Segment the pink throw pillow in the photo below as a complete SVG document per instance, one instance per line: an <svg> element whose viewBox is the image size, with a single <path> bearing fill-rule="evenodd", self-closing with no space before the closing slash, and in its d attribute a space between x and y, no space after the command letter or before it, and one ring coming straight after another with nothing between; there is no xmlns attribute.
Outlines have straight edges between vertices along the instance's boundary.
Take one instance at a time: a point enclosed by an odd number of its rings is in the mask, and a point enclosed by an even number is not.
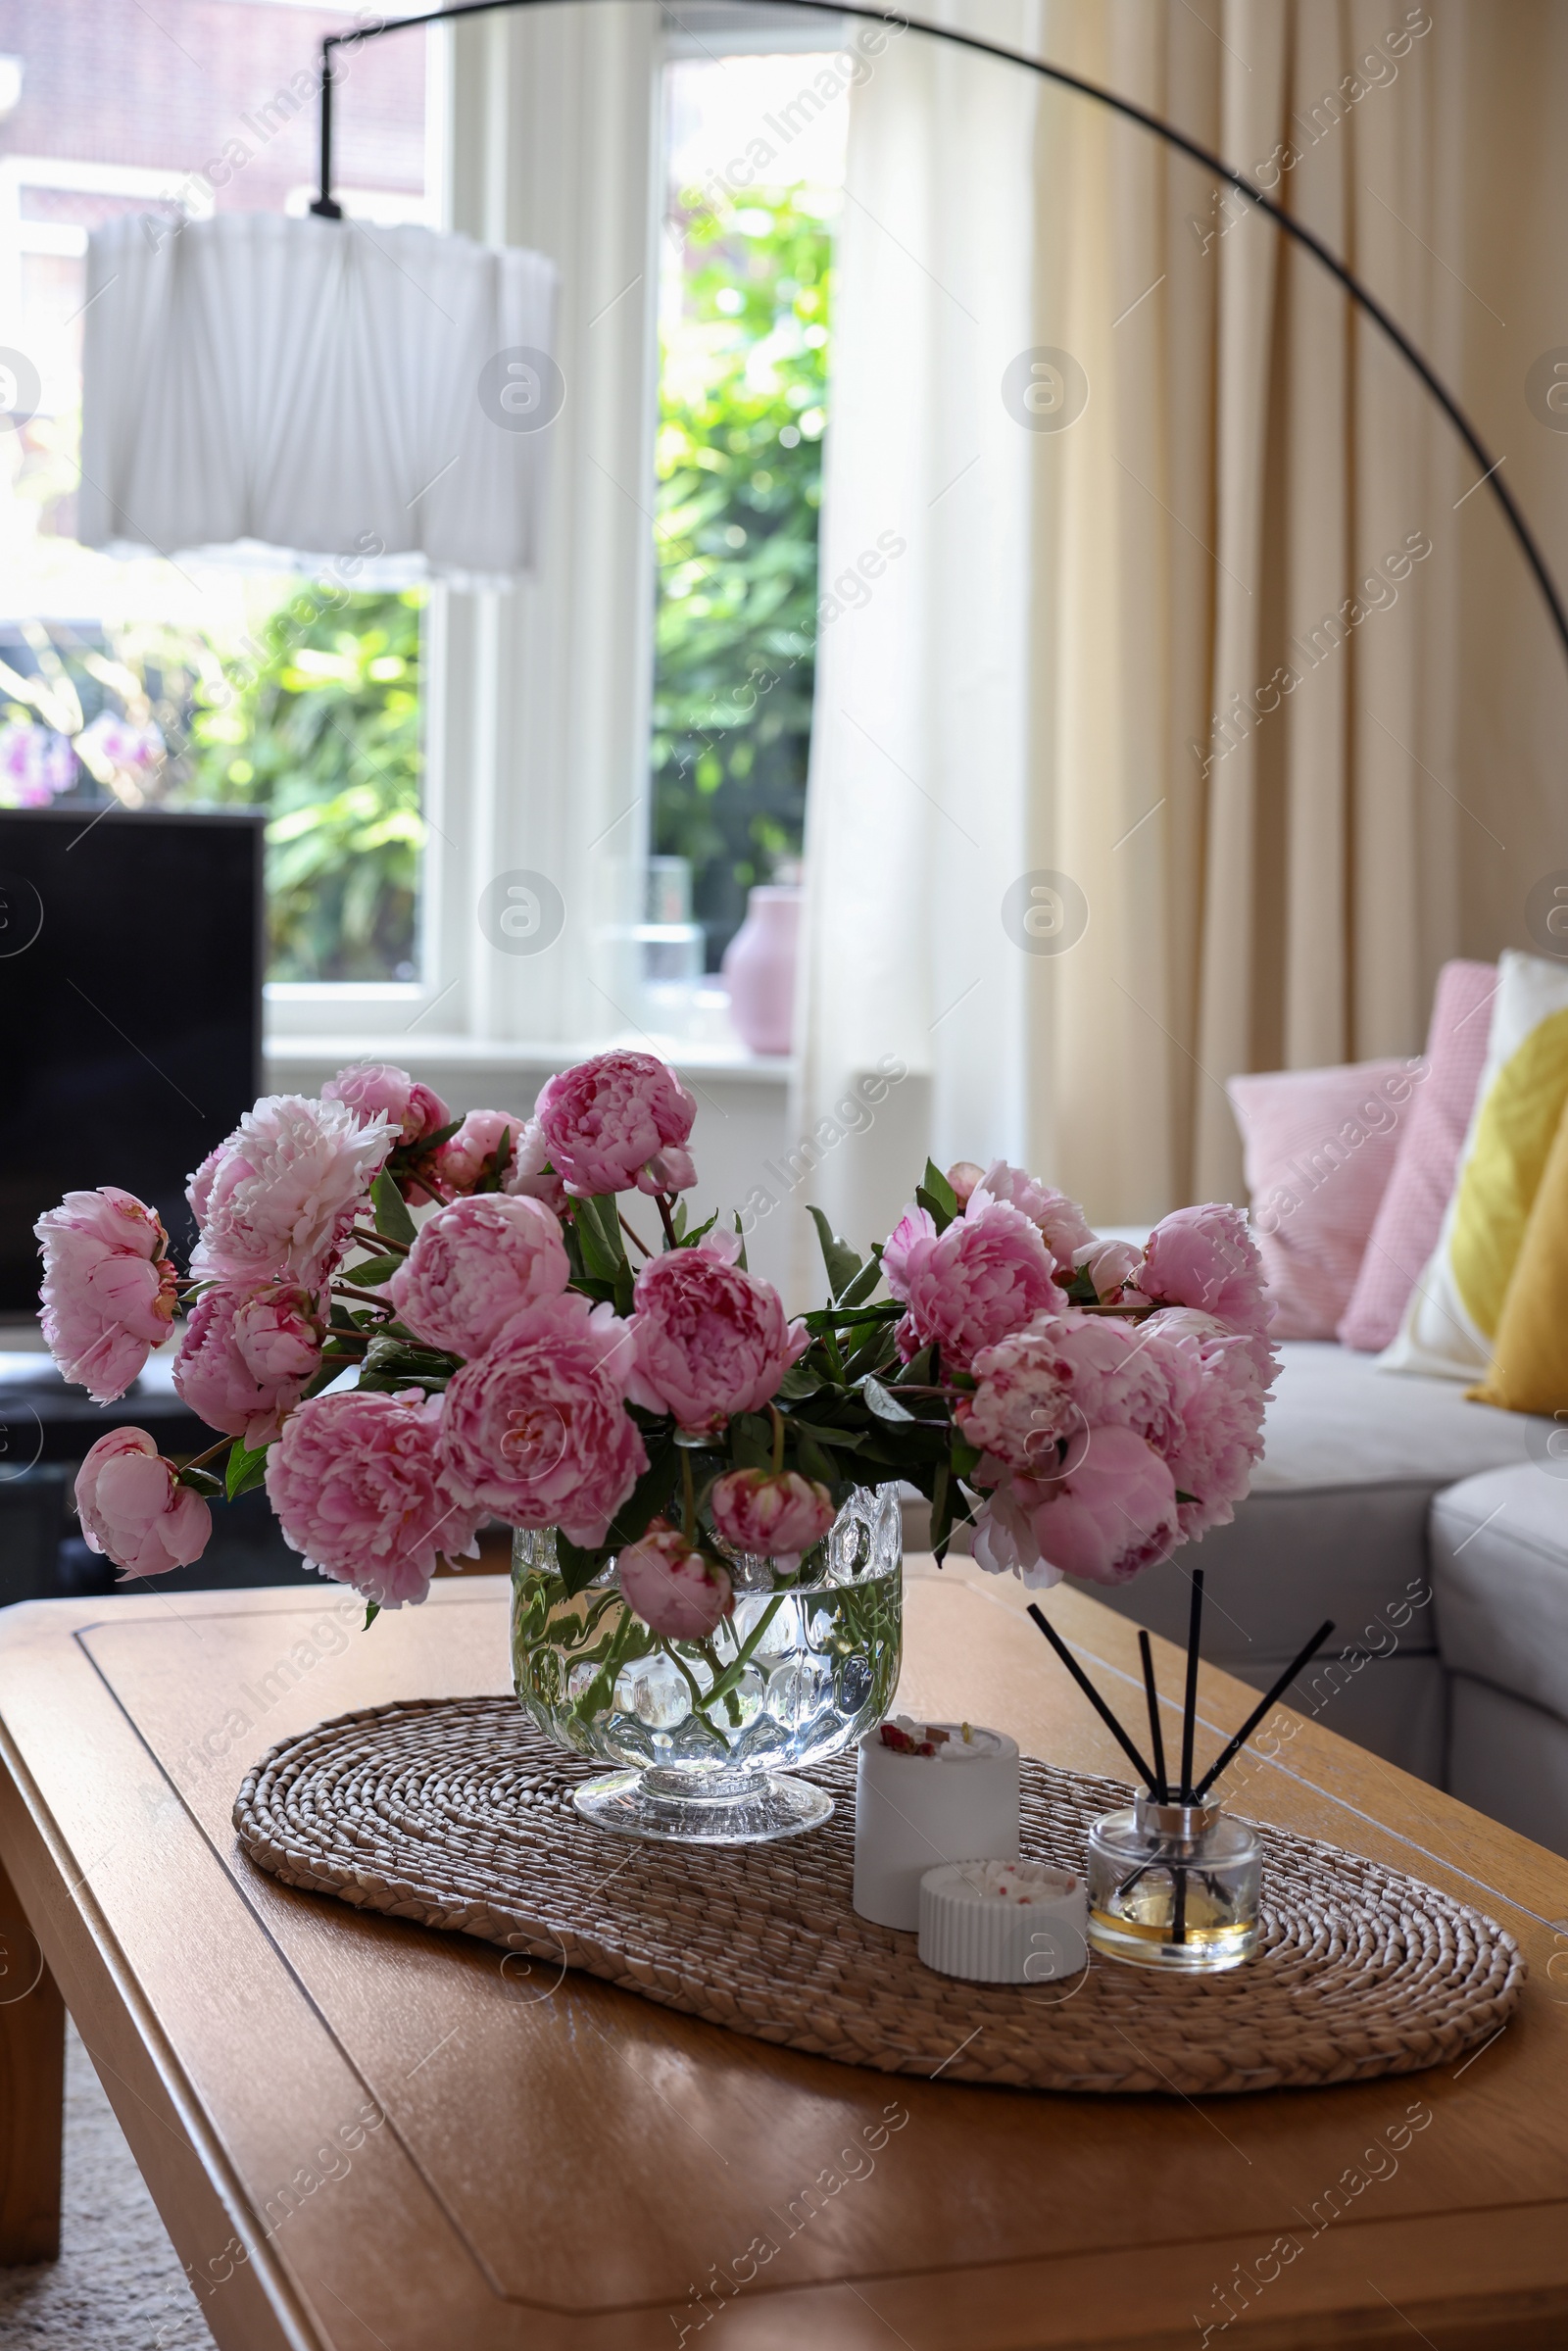
<svg viewBox="0 0 1568 2351"><path fill-rule="evenodd" d="M1423 1077L1420 1063L1380 1060L1324 1069L1236 1076L1226 1086L1242 1135L1253 1228L1276 1311L1269 1335L1276 1340L1330 1339L1349 1300L1381 1200L1395 1168L1404 1109Z"/></svg>
<svg viewBox="0 0 1568 2351"><path fill-rule="evenodd" d="M1447 962L1439 974L1425 1056L1429 1075L1413 1096L1402 1129L1394 1172L1382 1199L1350 1298L1336 1333L1344 1346L1360 1350L1380 1350L1394 1340L1414 1285L1435 1249L1481 1080L1498 979L1495 965L1457 959Z"/></svg>

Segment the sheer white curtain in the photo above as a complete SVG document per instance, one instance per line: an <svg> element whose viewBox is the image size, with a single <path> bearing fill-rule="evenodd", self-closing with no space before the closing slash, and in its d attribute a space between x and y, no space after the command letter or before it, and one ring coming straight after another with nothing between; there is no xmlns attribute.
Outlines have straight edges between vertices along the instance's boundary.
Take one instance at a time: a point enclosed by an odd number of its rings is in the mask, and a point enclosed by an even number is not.
<svg viewBox="0 0 1568 2351"><path fill-rule="evenodd" d="M815 1199L858 1240L888 1229L920 1156L1014 1154L1077 1195L1102 1222L1152 1217L1192 1197L1243 1197L1226 1076L1417 1049L1441 959L1523 943L1529 884L1559 860L1545 808L1565 712L1557 661L1521 563L1472 486L1475 468L1411 374L1307 256L1143 131L1004 68L939 55L908 33L854 99L839 277L822 579L830 596L887 526L908 545L821 633L796 1123ZM1051 0L960 19L1122 91L1253 172L1357 269L1470 402L1551 537L1568 544L1568 485L1552 431L1524 416L1518 388L1549 332L1550 220L1566 180L1561 17L1522 3L1500 44L1478 6L1295 5L1295 0ZM1088 405L1065 429L1028 430L1003 397L1008 361L1041 350L1069 352L1088 379ZM1024 939L1008 890L1058 873L1081 891L1088 927ZM846 1088L883 1053L909 1068L881 1114L840 1143ZM1530 201L1507 211L1492 196L1503 151Z"/></svg>
<svg viewBox="0 0 1568 2351"><path fill-rule="evenodd" d="M1021 960L996 923L997 877L1030 865L1028 640L1029 442L995 396L1028 316L1032 238L1028 162L1037 96L1033 81L906 34L892 41L854 108L838 247L833 407L826 461L820 627L808 825L804 1043L796 1100L798 1200L814 1200L858 1243L891 1229L925 1151L1022 1152L1028 1140ZM990 12L997 37L1028 42L1039 19L1028 1ZM877 1071L894 1079L868 1111L862 1081ZM804 1256L798 1285L818 1286Z"/></svg>

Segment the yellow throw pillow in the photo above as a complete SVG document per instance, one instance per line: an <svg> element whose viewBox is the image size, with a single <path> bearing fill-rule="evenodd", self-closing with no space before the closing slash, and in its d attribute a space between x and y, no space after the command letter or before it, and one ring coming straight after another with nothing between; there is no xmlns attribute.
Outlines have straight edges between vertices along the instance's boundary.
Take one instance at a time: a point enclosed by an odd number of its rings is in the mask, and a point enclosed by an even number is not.
<svg viewBox="0 0 1568 2351"><path fill-rule="evenodd" d="M1468 1392L1474 1398L1508 1410L1550 1416L1568 1408L1568 1111L1566 1107L1558 1124L1523 1236L1497 1324L1492 1367L1481 1386Z"/></svg>
<svg viewBox="0 0 1568 2351"><path fill-rule="evenodd" d="M1500 956L1482 1081L1437 1248L1413 1291L1397 1335L1379 1360L1380 1368L1475 1380L1486 1374L1526 1226L1568 1095L1568 965L1510 950Z"/></svg>

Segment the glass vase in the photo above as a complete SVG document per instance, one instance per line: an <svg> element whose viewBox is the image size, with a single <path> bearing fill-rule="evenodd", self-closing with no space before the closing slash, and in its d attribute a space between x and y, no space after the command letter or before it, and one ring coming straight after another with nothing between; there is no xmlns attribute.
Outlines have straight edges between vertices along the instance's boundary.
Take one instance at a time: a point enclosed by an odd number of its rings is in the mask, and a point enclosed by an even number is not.
<svg viewBox="0 0 1568 2351"><path fill-rule="evenodd" d="M1219 1805L1163 1803L1140 1794L1132 1807L1101 1817L1091 1828L1087 1856L1088 1942L1103 1954L1137 1964L1187 1974L1212 1973L1235 1967L1252 1955L1259 1941L1260 1860L1256 1838L1247 1826L1226 1816Z"/></svg>
<svg viewBox="0 0 1568 2351"><path fill-rule="evenodd" d="M620 1600L614 1559L582 1591L569 1596L557 1566L554 1532L517 1531L514 1546L513 1662L515 1692L527 1716L564 1747L619 1767L576 1789L575 1807L600 1826L631 1837L707 1843L760 1842L816 1827L834 1808L826 1792L789 1772L838 1754L885 1717L898 1680L902 1641L902 1526L895 1487L851 1490L829 1533L793 1573L768 1558L724 1550L735 1590L734 1610L706 1641L657 1635Z"/></svg>

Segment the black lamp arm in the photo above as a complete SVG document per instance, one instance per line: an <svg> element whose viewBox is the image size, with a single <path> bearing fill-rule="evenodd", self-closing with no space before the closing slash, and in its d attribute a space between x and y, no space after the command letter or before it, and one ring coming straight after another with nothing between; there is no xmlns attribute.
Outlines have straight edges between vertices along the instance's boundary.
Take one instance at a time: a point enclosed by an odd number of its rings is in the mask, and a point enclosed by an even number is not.
<svg viewBox="0 0 1568 2351"><path fill-rule="evenodd" d="M1568 613L1534 535L1499 475L1500 459L1495 461L1442 379L1384 307L1325 243L1238 171L1158 117L1114 92L1027 54L977 35L911 19L899 10L855 4L855 0L789 0L792 6L823 15L898 25L1025 70L1100 104L1156 136L1231 186L1315 258L1380 328L1436 400L1476 462L1529 565L1547 608L1564 657L1568 661ZM333 53L386 33L511 8L560 4L560 0L461 0L458 4L396 20L377 20L349 32L329 34L322 40L319 84L319 193L310 210L318 216L339 220L342 211L332 195Z"/></svg>

